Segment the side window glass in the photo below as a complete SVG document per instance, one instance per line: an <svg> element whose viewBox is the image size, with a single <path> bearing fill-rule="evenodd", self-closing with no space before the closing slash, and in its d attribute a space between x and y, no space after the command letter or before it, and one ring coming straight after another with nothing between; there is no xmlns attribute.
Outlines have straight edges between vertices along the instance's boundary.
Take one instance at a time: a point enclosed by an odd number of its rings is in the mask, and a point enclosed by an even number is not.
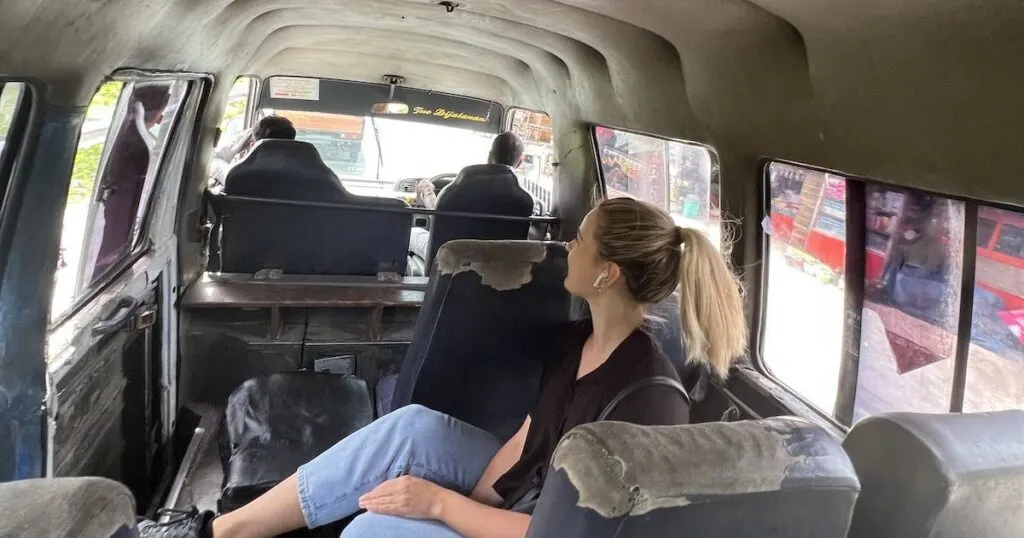
<svg viewBox="0 0 1024 538"><path fill-rule="evenodd" d="M631 197L651 203L668 211L678 225L694 227L707 233L714 244L720 245L718 191L717 175L712 153L702 146L598 126L594 132L598 147L601 168L608 197Z"/></svg>
<svg viewBox="0 0 1024 538"><path fill-rule="evenodd" d="M25 91L25 84L16 82L14 83L6 83L0 84L0 159L3 158L8 135L17 112L21 98Z"/></svg>
<svg viewBox="0 0 1024 538"><path fill-rule="evenodd" d="M978 412L1024 408L1024 254L1021 250L1024 227L1024 213L981 207L979 211L979 223L972 324L963 411ZM983 241L988 234L990 241Z"/></svg>
<svg viewBox="0 0 1024 538"><path fill-rule="evenodd" d="M547 113L530 111L523 109L512 109L509 129L524 142L524 155L522 163L516 170L516 174L523 189L530 193L536 202L541 204L542 214L548 214L553 206L554 164L555 159L552 135L551 118Z"/></svg>
<svg viewBox="0 0 1024 538"><path fill-rule="evenodd" d="M768 166L770 203L769 218L764 224L769 240L768 282L762 357L765 366L774 376L826 413L832 414L837 396L840 368L843 356L845 246L846 226L846 179L840 176L782 163L772 163Z"/></svg>
<svg viewBox="0 0 1024 538"><path fill-rule="evenodd" d="M210 162L209 177L222 182L228 169L234 162L238 152L231 150L246 133L246 113L249 103L250 92L255 81L254 77L237 77L231 88L219 127L220 133L215 150L214 159Z"/></svg>
<svg viewBox="0 0 1024 538"><path fill-rule="evenodd" d="M959 314L959 300L963 249L964 203L915 191L870 185L866 189L866 223L867 227L864 308L862 317L860 360L854 414L855 421L868 415L892 411L945 412L949 410Z"/></svg>
<svg viewBox="0 0 1024 538"><path fill-rule="evenodd" d="M63 313L80 294L89 289L130 254L141 241L141 230L155 182L159 161L170 135L179 106L187 92L188 81L141 82L125 84L117 81L104 84L91 102L83 126L75 159L64 218L60 259L51 315Z"/></svg>

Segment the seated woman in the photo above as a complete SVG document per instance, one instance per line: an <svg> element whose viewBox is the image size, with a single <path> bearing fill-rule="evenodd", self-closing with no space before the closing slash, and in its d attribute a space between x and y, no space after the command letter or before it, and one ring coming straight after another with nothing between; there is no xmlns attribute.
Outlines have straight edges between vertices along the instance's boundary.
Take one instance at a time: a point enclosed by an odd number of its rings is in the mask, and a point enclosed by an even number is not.
<svg viewBox="0 0 1024 538"><path fill-rule="evenodd" d="M218 518L193 510L164 525L145 521L140 527L142 537L271 537L302 527L316 528L366 510L348 525L341 537L390 537L525 536L531 517L521 508L536 497L558 440L572 427L595 420L607 403L632 382L654 376L678 377L673 366L643 330L646 304L659 302L680 286L682 330L692 361L725 378L733 360L745 352L747 334L739 288L725 260L701 232L677 226L662 210L628 198L604 200L584 219L576 239L569 244L567 290L588 301L593 319L569 325L545 367L539 399L515 435L503 444L486 432L421 406L409 406L388 414L336 444L251 504ZM689 410L682 396L668 387L656 386L634 392L619 403L610 419L650 425L688 423Z"/></svg>

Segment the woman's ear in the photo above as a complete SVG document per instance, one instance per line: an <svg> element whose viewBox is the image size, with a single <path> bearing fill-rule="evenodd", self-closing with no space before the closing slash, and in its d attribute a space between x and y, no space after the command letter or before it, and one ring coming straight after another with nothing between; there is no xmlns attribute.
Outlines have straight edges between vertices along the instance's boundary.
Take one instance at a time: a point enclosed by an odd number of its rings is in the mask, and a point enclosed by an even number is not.
<svg viewBox="0 0 1024 538"><path fill-rule="evenodd" d="M611 262L607 262L602 270L602 275L605 275L603 279L603 287L607 288L612 286L620 280L622 276L622 272L620 266Z"/></svg>

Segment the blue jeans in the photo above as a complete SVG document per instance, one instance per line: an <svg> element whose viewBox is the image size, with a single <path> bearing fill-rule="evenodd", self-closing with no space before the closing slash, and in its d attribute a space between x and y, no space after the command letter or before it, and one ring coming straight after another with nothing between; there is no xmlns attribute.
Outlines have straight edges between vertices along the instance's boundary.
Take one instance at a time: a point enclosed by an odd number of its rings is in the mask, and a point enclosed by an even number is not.
<svg viewBox="0 0 1024 538"><path fill-rule="evenodd" d="M443 414L418 405L409 405L386 415L344 439L298 470L298 486L300 503L307 526L313 528L343 519L359 511L358 498L386 480L405 475L417 476L464 495L470 494L490 461L500 447L500 442L488 433ZM380 537L454 538L460 536L443 523L366 513L357 517L342 533L343 538Z"/></svg>

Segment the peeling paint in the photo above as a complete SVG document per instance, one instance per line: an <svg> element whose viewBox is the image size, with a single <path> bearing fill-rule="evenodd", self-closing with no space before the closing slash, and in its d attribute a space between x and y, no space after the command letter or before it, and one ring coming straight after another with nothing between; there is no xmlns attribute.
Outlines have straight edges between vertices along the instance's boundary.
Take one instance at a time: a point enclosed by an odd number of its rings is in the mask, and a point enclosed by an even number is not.
<svg viewBox="0 0 1024 538"><path fill-rule="evenodd" d="M457 240L442 245L436 256L439 271L441 275L455 275L469 270L480 275L482 284L499 291L507 291L520 288L531 281L533 265L544 260L547 252L544 243L529 241L497 241Z"/></svg>
<svg viewBox="0 0 1024 538"><path fill-rule="evenodd" d="M594 510L606 518L645 514L659 508L684 506L710 496L733 495L780 490L790 467L804 460L803 456L790 454L787 441L796 420L773 420L702 424L683 427L675 426L646 427L616 422L591 423L575 428L562 439L551 461L555 471L564 471L579 494L578 506Z"/></svg>

